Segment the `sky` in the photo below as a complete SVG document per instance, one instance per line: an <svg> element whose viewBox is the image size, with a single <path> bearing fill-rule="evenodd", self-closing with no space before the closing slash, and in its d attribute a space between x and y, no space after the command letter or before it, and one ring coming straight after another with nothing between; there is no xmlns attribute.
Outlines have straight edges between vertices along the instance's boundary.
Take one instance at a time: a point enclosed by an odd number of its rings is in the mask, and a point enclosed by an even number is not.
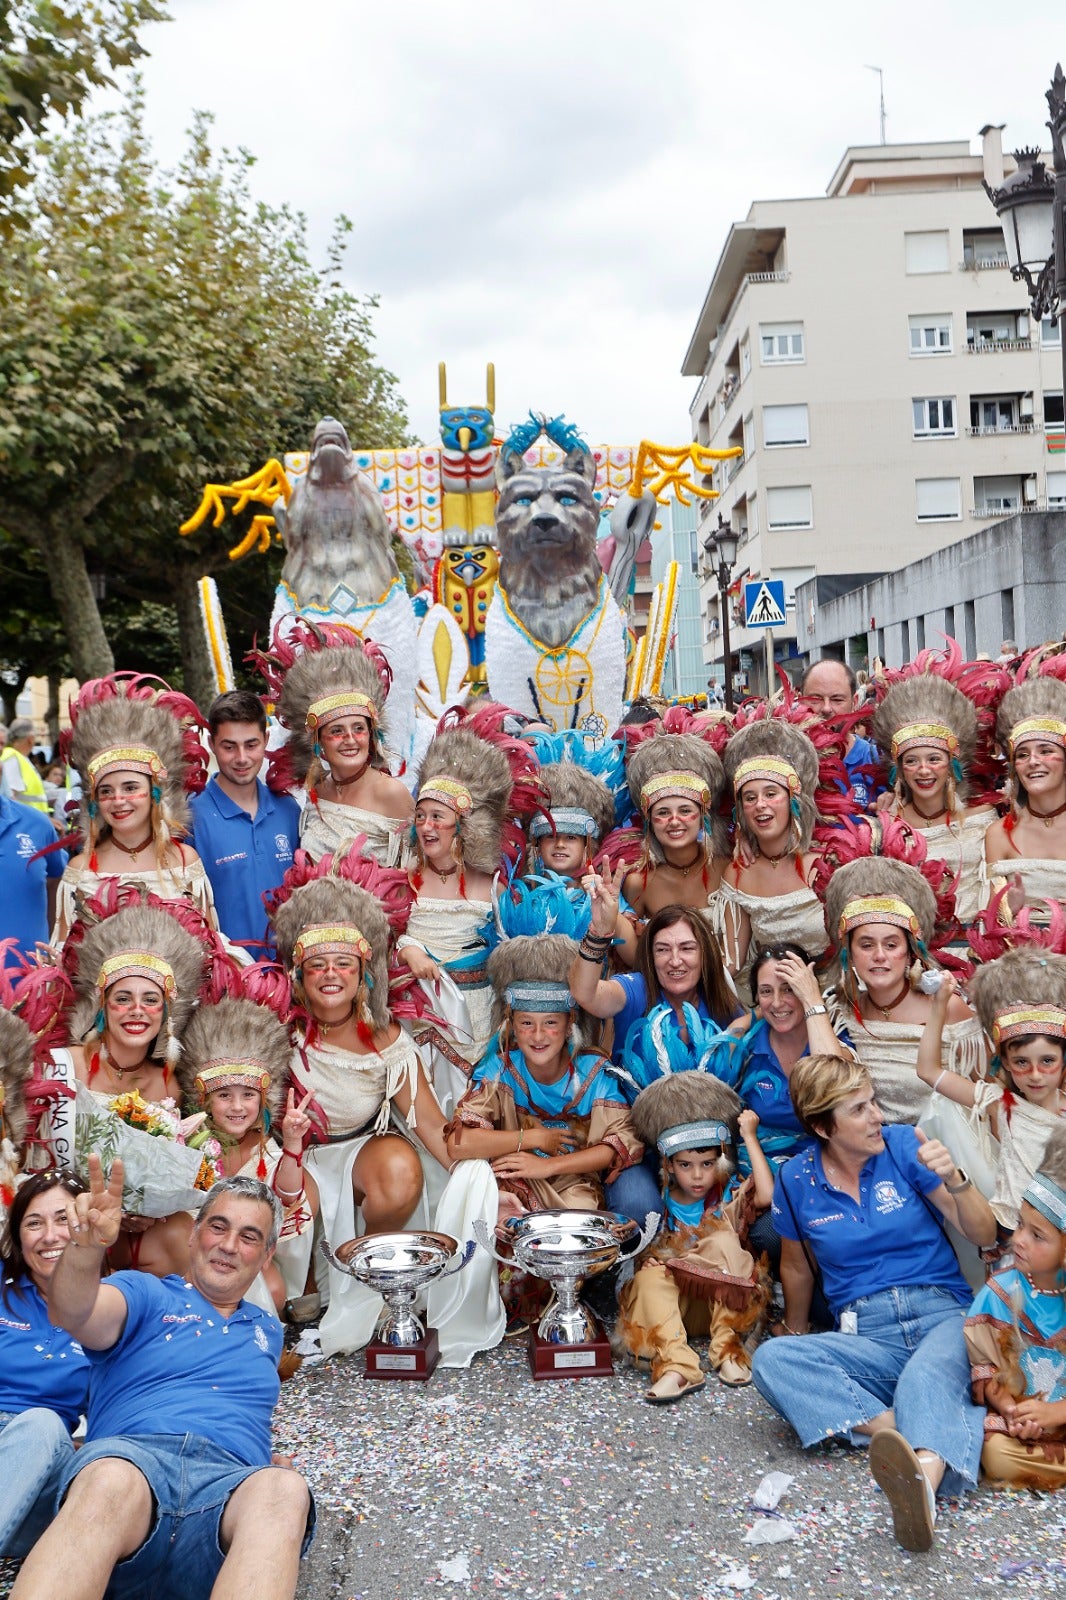
<svg viewBox="0 0 1066 1600"><path fill-rule="evenodd" d="M694 380L680 377L680 365L729 226L744 216L752 200L822 194L846 146L879 141L878 66L883 69L888 142L967 138L976 153L983 123L1006 123L1005 147L1046 141L1044 91L1066 47L1066 16L1059 0L1030 0L1022 16L996 0L895 1L891 6L772 0L727 8L721 1L541 0L470 9L410 0L168 0L173 20L145 31L150 57L143 65L148 128L161 165L177 163L194 110L214 114L216 144L253 152L256 197L305 211L315 259L321 261L337 214L353 219L345 275L354 291L380 299L373 317L377 360L395 374L416 435L437 439L437 362L446 360L451 402L482 403L486 361L495 362L498 433L529 411L562 412L594 443L685 442Z"/></svg>

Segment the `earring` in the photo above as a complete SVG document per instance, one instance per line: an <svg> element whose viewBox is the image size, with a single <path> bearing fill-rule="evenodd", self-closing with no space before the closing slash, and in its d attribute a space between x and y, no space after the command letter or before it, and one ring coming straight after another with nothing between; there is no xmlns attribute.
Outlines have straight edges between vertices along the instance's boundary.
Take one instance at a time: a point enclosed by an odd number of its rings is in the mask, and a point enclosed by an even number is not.
<svg viewBox="0 0 1066 1600"><path fill-rule="evenodd" d="M106 1027L106 1021L103 1007L101 1006L97 1012L94 1023L94 1027L97 1034L101 1036L104 1034Z"/></svg>

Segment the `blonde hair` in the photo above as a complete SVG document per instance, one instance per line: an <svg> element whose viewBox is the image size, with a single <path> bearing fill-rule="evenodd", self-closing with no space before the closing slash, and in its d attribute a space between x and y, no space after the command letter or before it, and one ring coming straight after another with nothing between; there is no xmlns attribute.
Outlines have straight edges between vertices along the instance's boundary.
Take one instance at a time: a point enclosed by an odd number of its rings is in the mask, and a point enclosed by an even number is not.
<svg viewBox="0 0 1066 1600"><path fill-rule="evenodd" d="M825 1143L829 1136L826 1126L839 1106L851 1095L873 1085L870 1075L865 1067L855 1061L828 1055L814 1055L800 1059L794 1066L789 1078L790 1095L796 1115L807 1133Z"/></svg>

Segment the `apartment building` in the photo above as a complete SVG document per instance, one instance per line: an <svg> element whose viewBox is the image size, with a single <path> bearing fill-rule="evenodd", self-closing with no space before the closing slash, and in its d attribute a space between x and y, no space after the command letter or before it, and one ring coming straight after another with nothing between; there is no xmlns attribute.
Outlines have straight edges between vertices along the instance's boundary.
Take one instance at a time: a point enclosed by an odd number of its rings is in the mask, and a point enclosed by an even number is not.
<svg viewBox="0 0 1066 1600"><path fill-rule="evenodd" d="M775 656L796 674L801 665L793 605L794 588L817 574L821 592L843 593L868 577L911 563L1005 516L1066 506L1061 348L1056 324L1032 325L1025 288L1011 279L997 219L980 182L1003 182L1002 129L987 127L977 156L964 141L848 148L823 198L754 202L745 221L731 226L684 358L683 373L700 379L690 410L694 438L715 449L739 446L744 454L719 466L712 481L721 498L707 505L698 530L701 543L722 513L741 537L732 593L731 643L734 674L757 689L764 688L763 637L740 627L742 583L753 576L784 580L790 620L775 632ZM712 670L723 661L717 583L708 572L701 591L706 630L705 659Z"/></svg>

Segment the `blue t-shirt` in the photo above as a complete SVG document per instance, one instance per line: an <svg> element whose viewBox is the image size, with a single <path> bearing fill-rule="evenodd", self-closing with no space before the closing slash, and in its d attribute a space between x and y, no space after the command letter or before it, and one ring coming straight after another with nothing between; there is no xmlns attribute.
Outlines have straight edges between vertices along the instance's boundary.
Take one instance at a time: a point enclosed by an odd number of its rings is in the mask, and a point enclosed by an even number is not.
<svg viewBox="0 0 1066 1600"><path fill-rule="evenodd" d="M643 975L636 971L612 975L610 981L617 983L624 990L625 1000L622 1008L614 1017L614 1034L611 1055L616 1062L621 1062L622 1054L631 1028L648 1013L647 989ZM698 996L696 1002L697 1014L705 1021L713 1021L725 1028L738 1012L733 1010L728 1016L712 1019L703 996Z"/></svg>
<svg viewBox="0 0 1066 1600"><path fill-rule="evenodd" d="M825 1296L835 1315L859 1298L896 1287L927 1285L941 1288L967 1307L972 1295L945 1232L922 1198L940 1186L942 1180L918 1161L916 1130L904 1124L884 1127L885 1148L867 1161L859 1177L860 1203L828 1183L818 1145L786 1162L777 1173L772 1208L773 1225L782 1238L805 1241L821 1272Z"/></svg>
<svg viewBox="0 0 1066 1600"><path fill-rule="evenodd" d="M15 1414L37 1407L52 1409L72 1432L85 1408L89 1385L89 1362L79 1343L64 1330L51 1325L46 1304L32 1280L23 1280L17 1293L11 1279L5 1281L7 1300L0 1298L0 1411Z"/></svg>
<svg viewBox="0 0 1066 1600"><path fill-rule="evenodd" d="M62 877L68 859L65 850L55 849L50 854L33 859L46 845L55 845L57 836L48 817L31 807L0 796L0 880L4 888L0 902L0 940L14 938L20 951L29 957L39 942L47 942L49 936L46 879ZM13 952L4 958L7 966L17 965L17 955Z"/></svg>
<svg viewBox="0 0 1066 1600"><path fill-rule="evenodd" d="M876 771L880 761L879 751L872 742L856 736L845 756L844 761L857 810L867 810L885 787L877 780Z"/></svg>
<svg viewBox="0 0 1066 1600"><path fill-rule="evenodd" d="M269 954L273 953L262 895L277 888L291 864L298 839L300 808L291 796L273 794L261 780L257 780L257 810L254 819L219 787L217 775L190 802L193 828L188 840L201 857L212 888L220 928L225 936L236 944L266 944Z"/></svg>
<svg viewBox="0 0 1066 1600"><path fill-rule="evenodd" d="M271 1454L270 1422L280 1389L277 1367L284 1341L280 1323L246 1300L227 1319L190 1284L175 1274L159 1280L139 1270L114 1273L105 1284L120 1291L127 1304L127 1322L117 1342L108 1351L86 1351L92 1365L87 1430L88 1440L120 1435L192 1433L206 1438L250 1466L269 1465Z"/></svg>

